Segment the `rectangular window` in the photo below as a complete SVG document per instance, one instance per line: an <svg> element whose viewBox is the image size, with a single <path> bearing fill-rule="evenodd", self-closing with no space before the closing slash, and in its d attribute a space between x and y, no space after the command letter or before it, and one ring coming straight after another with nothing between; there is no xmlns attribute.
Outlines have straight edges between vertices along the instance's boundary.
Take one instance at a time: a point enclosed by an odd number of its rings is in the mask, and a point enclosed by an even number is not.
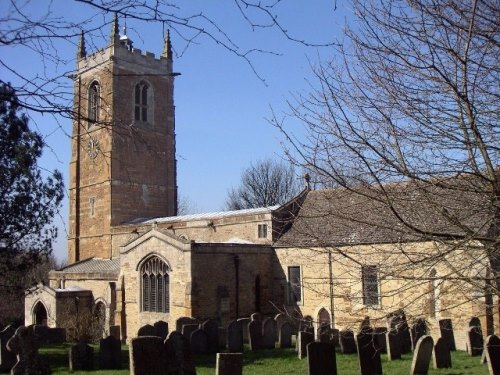
<svg viewBox="0 0 500 375"><path fill-rule="evenodd" d="M267 238L267 224L258 224L258 238Z"/></svg>
<svg viewBox="0 0 500 375"><path fill-rule="evenodd" d="M378 271L377 266L362 266L362 278L363 300L363 305L378 305L379 303L378 275Z"/></svg>
<svg viewBox="0 0 500 375"><path fill-rule="evenodd" d="M300 266L289 266L288 269L289 296L289 304L300 303L302 300L302 292L301 279Z"/></svg>

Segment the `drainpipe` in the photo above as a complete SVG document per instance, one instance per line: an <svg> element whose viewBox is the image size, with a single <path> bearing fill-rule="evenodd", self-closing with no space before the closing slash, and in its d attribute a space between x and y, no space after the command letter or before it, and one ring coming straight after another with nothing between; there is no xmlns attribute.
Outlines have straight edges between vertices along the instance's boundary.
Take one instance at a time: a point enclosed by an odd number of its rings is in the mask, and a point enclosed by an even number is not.
<svg viewBox="0 0 500 375"><path fill-rule="evenodd" d="M235 255L233 259L234 260L235 276L235 302L236 318L239 318L239 260L239 255Z"/></svg>

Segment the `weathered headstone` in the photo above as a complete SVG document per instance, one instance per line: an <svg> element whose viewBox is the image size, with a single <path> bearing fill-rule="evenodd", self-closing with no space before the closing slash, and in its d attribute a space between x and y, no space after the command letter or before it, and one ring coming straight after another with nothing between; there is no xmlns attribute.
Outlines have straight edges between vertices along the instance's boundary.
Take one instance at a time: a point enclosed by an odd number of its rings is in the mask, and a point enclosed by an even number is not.
<svg viewBox="0 0 500 375"><path fill-rule="evenodd" d="M411 326L410 333L412 346L412 350L414 350L416 346L416 344L420 338L428 333L427 326L425 319L420 318Z"/></svg>
<svg viewBox="0 0 500 375"><path fill-rule="evenodd" d="M276 331L276 323L274 319L272 318L266 318L263 322L263 332L262 337L263 335L262 342L263 348L268 349L274 349L275 347Z"/></svg>
<svg viewBox="0 0 500 375"><path fill-rule="evenodd" d="M467 345L468 351L471 356L481 356L484 346L484 342L482 334L481 328L477 326L471 326L468 328L467 339Z"/></svg>
<svg viewBox="0 0 500 375"><path fill-rule="evenodd" d="M49 328L48 332L47 333L47 343L50 344L61 344L65 342L66 340L66 330L63 328Z"/></svg>
<svg viewBox="0 0 500 375"><path fill-rule="evenodd" d="M369 316L365 316L365 318L361 321L358 333L361 333L367 330L370 331L372 330L371 323Z"/></svg>
<svg viewBox="0 0 500 375"><path fill-rule="evenodd" d="M387 345L386 338L387 328L385 327L375 327L374 330L374 340L381 353L386 353L387 351Z"/></svg>
<svg viewBox="0 0 500 375"><path fill-rule="evenodd" d="M201 328L207 335L208 353L214 353L218 352L219 348L219 332L218 325L217 321L213 320L214 319L209 319L201 324Z"/></svg>
<svg viewBox="0 0 500 375"><path fill-rule="evenodd" d="M469 322L469 327L481 327L481 322L479 318L477 317L472 317Z"/></svg>
<svg viewBox="0 0 500 375"><path fill-rule="evenodd" d="M14 335L16 330L10 325L3 329L0 333L0 372L10 372L11 368L15 365L16 361L16 355L7 349L7 343L10 338Z"/></svg>
<svg viewBox="0 0 500 375"><path fill-rule="evenodd" d="M357 336L356 334L356 344L361 375L382 375L382 367L379 347L375 341L375 336L372 329L368 328L365 326Z"/></svg>
<svg viewBox="0 0 500 375"><path fill-rule="evenodd" d="M49 332L50 328L48 326L44 325L40 325L36 324L37 325L33 325L33 327L34 333L37 339L39 344L42 345L48 344L49 340Z"/></svg>
<svg viewBox="0 0 500 375"><path fill-rule="evenodd" d="M448 342L445 338L441 337L437 339L437 340L434 346L433 355L433 365L435 369L444 368L452 368L451 355Z"/></svg>
<svg viewBox="0 0 500 375"><path fill-rule="evenodd" d="M307 345L308 369L308 375L337 375L335 347L331 344L316 342L312 342Z"/></svg>
<svg viewBox="0 0 500 375"><path fill-rule="evenodd" d="M182 329L183 325L190 324L198 324L198 322L196 319L189 317L181 317L176 320L176 331L181 332L182 332Z"/></svg>
<svg viewBox="0 0 500 375"><path fill-rule="evenodd" d="M408 325L405 314L403 310L399 310L389 315L388 320L388 330L396 333L398 337L400 348L400 352L403 354L411 352L412 349L410 333Z"/></svg>
<svg viewBox="0 0 500 375"><path fill-rule="evenodd" d="M238 353L243 352L243 333L242 324L236 320L234 320L229 323L227 330L227 335L228 339L227 340L228 351L232 353Z"/></svg>
<svg viewBox="0 0 500 375"><path fill-rule="evenodd" d="M218 331L219 345L218 344L219 349L225 349L227 346L227 329L223 327L218 327Z"/></svg>
<svg viewBox="0 0 500 375"><path fill-rule="evenodd" d="M11 370L11 374L15 375L22 374L30 374L45 375L51 373L49 366L48 366L42 362L38 354L38 343L34 333L33 326L25 327L23 326L18 328L13 336L7 341L7 349L9 350L17 356L17 362Z"/></svg>
<svg viewBox="0 0 500 375"><path fill-rule="evenodd" d="M349 330L343 330L339 332L339 336L341 352L344 354L349 354L356 353L356 346L353 331Z"/></svg>
<svg viewBox="0 0 500 375"><path fill-rule="evenodd" d="M263 319L263 318L262 314L261 314L257 312L258 313L255 313L251 314L250 319L250 320L254 321L255 320L262 321Z"/></svg>
<svg viewBox="0 0 500 375"><path fill-rule="evenodd" d="M179 332L181 332L188 341L190 341L192 333L198 329L200 328L199 324L184 324Z"/></svg>
<svg viewBox="0 0 500 375"><path fill-rule="evenodd" d="M399 339L399 337L396 332L392 332L390 331L386 333L386 344L387 356L389 361L399 359L401 359L401 349Z"/></svg>
<svg viewBox="0 0 500 375"><path fill-rule="evenodd" d="M109 327L110 332L109 335L112 336L117 339L120 340L121 336L121 333L120 326L114 325Z"/></svg>
<svg viewBox="0 0 500 375"><path fill-rule="evenodd" d="M307 345L313 342L314 342L314 336L312 333L303 331L299 331L298 336L298 358L301 359L307 356Z"/></svg>
<svg viewBox="0 0 500 375"><path fill-rule="evenodd" d="M252 320L248 325L248 333L250 348L252 350L258 350L262 349L262 324L260 320Z"/></svg>
<svg viewBox="0 0 500 375"><path fill-rule="evenodd" d="M425 335L420 338L416 345L411 366L410 375L427 375L432 355L434 345L433 340L431 336Z"/></svg>
<svg viewBox="0 0 500 375"><path fill-rule="evenodd" d="M333 330L329 325L325 324L319 327L318 326L317 335L317 341L334 345L333 342Z"/></svg>
<svg viewBox="0 0 500 375"><path fill-rule="evenodd" d="M251 319L249 318L240 318L236 321L242 326L243 338L243 342L248 344L249 343L248 328L248 324L250 323Z"/></svg>
<svg viewBox="0 0 500 375"><path fill-rule="evenodd" d="M190 339L191 350L193 354L205 354L209 353L208 335L207 334L203 329L198 329L191 333L191 341Z"/></svg>
<svg viewBox="0 0 500 375"><path fill-rule="evenodd" d="M154 335L163 338L161 339L166 339L166 338L168 335L168 323L160 320L160 321L155 322L154 325L153 324L155 334Z"/></svg>
<svg viewBox="0 0 500 375"><path fill-rule="evenodd" d="M299 331L308 332L314 334L314 328L313 321L312 317L308 316L306 316L300 321L299 326Z"/></svg>
<svg viewBox="0 0 500 375"><path fill-rule="evenodd" d="M278 347L281 348L287 348L292 346L292 336L293 328L291 324L287 322L284 322L281 326L279 331L278 340Z"/></svg>
<svg viewBox="0 0 500 375"><path fill-rule="evenodd" d="M243 363L243 353L217 353L216 362L216 375L242 375Z"/></svg>
<svg viewBox="0 0 500 375"><path fill-rule="evenodd" d="M445 339L448 343L449 347L451 351L455 351L456 347L453 329L452 323L451 319L440 319L439 322L440 333L441 337Z"/></svg>
<svg viewBox="0 0 500 375"><path fill-rule="evenodd" d="M491 335L486 338L485 347L486 355L486 359L488 363L489 375L500 375L500 338L495 335Z"/></svg>
<svg viewBox="0 0 500 375"><path fill-rule="evenodd" d="M332 344L336 346L336 347L340 347L340 331L337 329L332 329Z"/></svg>
<svg viewBox="0 0 500 375"><path fill-rule="evenodd" d="M274 318L275 322L276 321L278 333L281 326L281 325L285 323L287 320L287 319L286 315L282 313L278 313Z"/></svg>
<svg viewBox="0 0 500 375"><path fill-rule="evenodd" d="M164 373L167 365L165 353L165 348L163 344L163 340L159 337L155 336L144 336L131 339L129 350L130 366L130 375L147 375Z"/></svg>
<svg viewBox="0 0 500 375"><path fill-rule="evenodd" d="M71 346L69 352L69 367L70 371L75 371L80 370L87 371L93 369L93 349L90 345L83 343L78 343Z"/></svg>
<svg viewBox="0 0 500 375"><path fill-rule="evenodd" d="M121 344L120 340L112 336L108 336L107 338L100 340L99 347L99 369L121 369Z"/></svg>
<svg viewBox="0 0 500 375"><path fill-rule="evenodd" d="M139 328L137 335L138 337L147 336L156 336L154 327L152 325L148 324L145 325Z"/></svg>
<svg viewBox="0 0 500 375"><path fill-rule="evenodd" d="M188 341L181 333L175 331L170 333L165 341L165 349L167 361L167 369L166 373L189 375L196 375L196 371L190 348L190 345Z"/></svg>

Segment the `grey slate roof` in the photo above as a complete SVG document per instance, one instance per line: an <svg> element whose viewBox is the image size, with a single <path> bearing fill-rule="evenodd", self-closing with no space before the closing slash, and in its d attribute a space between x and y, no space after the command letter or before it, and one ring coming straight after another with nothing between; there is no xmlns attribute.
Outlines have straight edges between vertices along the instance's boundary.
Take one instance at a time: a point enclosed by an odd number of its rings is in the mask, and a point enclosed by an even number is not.
<svg viewBox="0 0 500 375"><path fill-rule="evenodd" d="M120 269L120 262L119 258L111 259L89 258L62 268L57 271L68 273L91 273L95 272L104 273L118 273Z"/></svg>

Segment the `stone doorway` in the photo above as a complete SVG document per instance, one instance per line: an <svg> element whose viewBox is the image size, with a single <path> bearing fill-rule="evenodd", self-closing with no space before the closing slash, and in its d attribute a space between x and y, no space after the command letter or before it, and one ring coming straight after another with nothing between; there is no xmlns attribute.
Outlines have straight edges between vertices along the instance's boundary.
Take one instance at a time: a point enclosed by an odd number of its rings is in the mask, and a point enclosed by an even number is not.
<svg viewBox="0 0 500 375"><path fill-rule="evenodd" d="M46 309L42 302L37 302L33 310L33 323L39 325L47 325L48 314Z"/></svg>

